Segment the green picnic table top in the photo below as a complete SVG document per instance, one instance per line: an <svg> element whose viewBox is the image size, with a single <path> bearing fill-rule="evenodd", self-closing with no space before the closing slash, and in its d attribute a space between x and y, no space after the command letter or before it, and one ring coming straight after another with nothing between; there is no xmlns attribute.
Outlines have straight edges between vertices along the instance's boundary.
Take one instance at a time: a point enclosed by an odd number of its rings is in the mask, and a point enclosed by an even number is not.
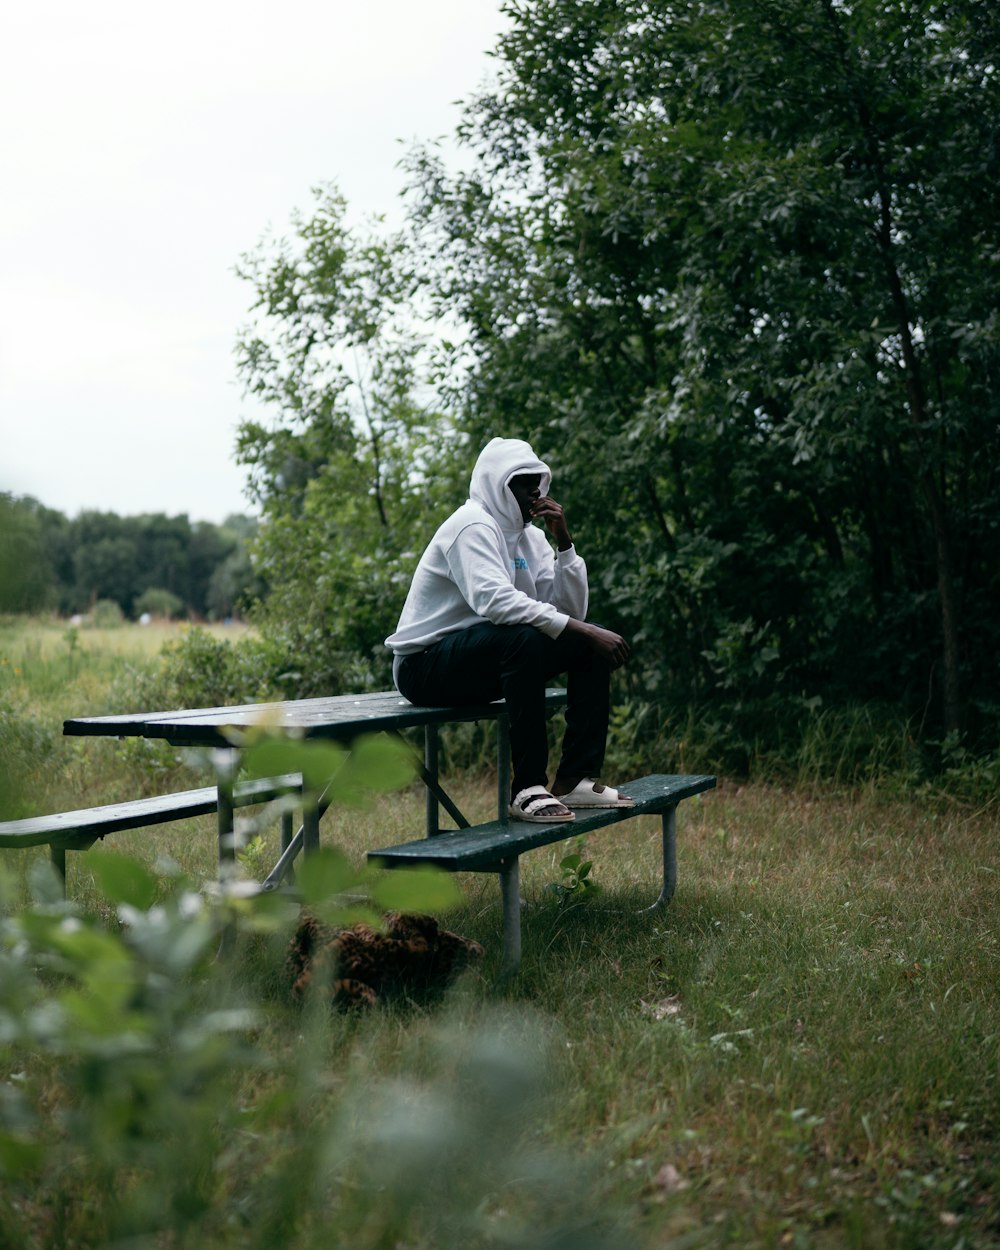
<svg viewBox="0 0 1000 1250"><path fill-rule="evenodd" d="M181 709L114 716L72 718L64 721L64 735L162 739L178 746L230 746L226 728L249 728L260 723L306 737L348 741L366 732L377 732L421 726L495 719L505 712L504 701L464 706L423 707L412 704L394 690L367 693L197 709ZM546 691L546 703L551 712L565 704L565 689L551 688Z"/></svg>

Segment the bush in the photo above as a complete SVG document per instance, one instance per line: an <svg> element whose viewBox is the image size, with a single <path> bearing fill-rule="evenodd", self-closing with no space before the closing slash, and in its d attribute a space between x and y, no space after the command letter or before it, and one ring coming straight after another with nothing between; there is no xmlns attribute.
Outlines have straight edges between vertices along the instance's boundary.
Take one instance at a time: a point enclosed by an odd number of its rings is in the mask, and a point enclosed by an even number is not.
<svg viewBox="0 0 1000 1250"><path fill-rule="evenodd" d="M60 903L49 865L40 864L35 880L39 903L0 922L0 973L5 1071L17 1074L0 1082L0 1222L6 1244L33 1250L52 1245L245 1246L298 1250L327 1243L369 1250L401 1245L506 1246L512 1250L569 1245L604 1250L621 1243L607 1231L586 1161L538 1142L548 1082L544 1039L509 1012L461 1035L445 1022L410 1072L394 1079L352 1060L346 1081L329 1079L329 1005L317 994L298 1022L295 1060L268 1052L273 1041L261 1003L240 986L239 963L277 931L280 942L297 909L286 900L261 895L240 905L207 902L180 876L158 879L136 861L109 851L88 859L107 902L125 922L118 933ZM216 957L223 930L230 933L229 958Z"/></svg>
<svg viewBox="0 0 1000 1250"><path fill-rule="evenodd" d="M95 603L91 616L91 625L96 628L105 629L118 627L124 622L124 614L119 604L113 600L103 599Z"/></svg>
<svg viewBox="0 0 1000 1250"><path fill-rule="evenodd" d="M18 819L37 811L38 788L35 784L39 772L51 767L56 748L56 738L51 729L25 713L25 709L0 698L0 819Z"/></svg>
<svg viewBox="0 0 1000 1250"><path fill-rule="evenodd" d="M447 1024L399 1078L374 1072L365 1050L331 1081L329 983L316 976L303 1011L287 1002L288 1037L276 1036L280 1008L265 1008L251 984L262 961L277 967L300 908L281 894L201 891L173 864L156 873L125 855L103 849L80 856L97 883L100 915L87 915L65 899L52 866L39 860L30 871L35 905L9 914L0 907L0 1054L7 1076L0 1081L0 1244L38 1250L45 1246L186 1246L300 1250L326 1244L369 1250L405 1245L552 1247L609 1250L613 1244L584 1162L538 1142L548 1082L541 1036L510 1013L494 1014L484 1027L459 1033ZM372 909L447 910L458 898L446 874L354 872L345 855L326 847L301 864L297 883L309 911L336 926L357 920L359 889ZM382 737L349 756L333 744L262 740L247 754L268 772L276 759L306 777L313 802L334 776L344 804L399 787L413 776L409 755ZM7 894L0 864L0 900Z"/></svg>
<svg viewBox="0 0 1000 1250"><path fill-rule="evenodd" d="M134 612L136 616L148 614L153 617L172 619L179 618L184 612L184 603L178 596L163 588L150 588L137 598L134 603Z"/></svg>
<svg viewBox="0 0 1000 1250"><path fill-rule="evenodd" d="M284 698L288 664L282 651L270 641L248 636L236 642L217 638L201 627L193 627L184 631L182 638L166 643L162 650L160 670L146 696L153 698L153 706L190 707L222 706Z"/></svg>

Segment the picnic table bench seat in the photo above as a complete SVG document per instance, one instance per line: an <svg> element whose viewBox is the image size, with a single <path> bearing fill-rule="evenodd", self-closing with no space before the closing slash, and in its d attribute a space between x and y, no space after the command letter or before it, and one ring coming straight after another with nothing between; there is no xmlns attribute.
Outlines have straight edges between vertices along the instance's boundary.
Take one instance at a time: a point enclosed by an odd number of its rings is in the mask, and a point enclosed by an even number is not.
<svg viewBox="0 0 1000 1250"><path fill-rule="evenodd" d="M621 790L636 800L632 808L577 810L575 820L556 823L534 823L500 819L369 852L368 859L389 868L431 865L447 871L490 872L499 874L503 909L504 975L510 975L519 965L521 948L520 927L519 857L525 852L582 835L641 815L656 814L662 817L663 857L663 884L653 909L670 901L676 886L676 810L680 801L716 787L714 775L667 775L654 774L622 784Z"/></svg>
<svg viewBox="0 0 1000 1250"><path fill-rule="evenodd" d="M52 862L65 882L67 850L85 850L110 833L153 826L219 811L218 787L213 785L187 791L98 806L93 808L24 818L0 823L0 849L22 849L48 844ZM233 787L232 807L241 807L268 802L283 794L300 791L302 783L301 774L288 774L280 777L239 782Z"/></svg>

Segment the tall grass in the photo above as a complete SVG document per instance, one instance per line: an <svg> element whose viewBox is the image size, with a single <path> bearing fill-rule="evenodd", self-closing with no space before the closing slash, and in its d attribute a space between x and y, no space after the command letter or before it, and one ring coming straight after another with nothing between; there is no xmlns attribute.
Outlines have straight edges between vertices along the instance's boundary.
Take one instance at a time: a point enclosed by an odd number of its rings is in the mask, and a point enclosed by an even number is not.
<svg viewBox="0 0 1000 1250"><path fill-rule="evenodd" d="M214 1006L250 1003L263 1013L245 1059L176 1103L181 1124L201 1106L210 1155L197 1161L197 1195L178 1194L142 1245L391 1248L405 1246L873 1247L977 1248L1000 1244L1000 1015L998 1011L998 810L882 785L874 774L862 785L823 785L805 761L793 784L731 784L682 805L679 822L679 888L669 909L646 915L660 873L658 821L643 817L595 834L585 848L602 893L585 903L561 902L545 888L558 880L565 845L535 852L522 863L524 960L518 979L498 989L500 901L493 877L460 877L464 904L444 922L487 946L487 958L438 1005L401 1001L356 1018L293 1008L285 998L285 931L248 933L229 958L198 974ZM92 1167L64 1168L14 1186L20 1246L85 1245L106 1234ZM423 821L423 795L413 788L375 801L366 813L329 812L323 832L360 864L367 850L416 836ZM148 765L118 754L114 743L55 743L50 765L61 805L147 778ZM147 863L168 855L196 881L214 873L214 826L208 818L115 837L113 841ZM57 1118L82 1096L62 1064L6 1045L7 1068L41 1091L41 1105ZM455 775L448 786L471 819L488 819L496 804L491 779ZM70 889L84 911L119 924L88 873L70 857ZM151 1146L151 1175L180 1167L179 1144L164 1137L162 1158ZM7 854L21 882L44 855ZM266 829L261 864L276 851L276 831ZM128 1185L142 1180L121 1163Z"/></svg>

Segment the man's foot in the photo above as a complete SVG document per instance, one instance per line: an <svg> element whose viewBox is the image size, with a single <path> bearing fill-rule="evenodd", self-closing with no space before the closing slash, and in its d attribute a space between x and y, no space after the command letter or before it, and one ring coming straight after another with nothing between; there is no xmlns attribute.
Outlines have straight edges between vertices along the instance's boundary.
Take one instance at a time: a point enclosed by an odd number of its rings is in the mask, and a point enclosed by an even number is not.
<svg viewBox="0 0 1000 1250"><path fill-rule="evenodd" d="M515 795L509 807L509 814L513 819L535 823L546 823L567 822L575 820L574 813L562 802L556 798L541 785L524 788Z"/></svg>
<svg viewBox="0 0 1000 1250"><path fill-rule="evenodd" d="M629 808L635 806L635 800L612 787L605 786L588 777L579 780L561 781L558 777L553 786L553 794L568 808L577 810L586 809Z"/></svg>

